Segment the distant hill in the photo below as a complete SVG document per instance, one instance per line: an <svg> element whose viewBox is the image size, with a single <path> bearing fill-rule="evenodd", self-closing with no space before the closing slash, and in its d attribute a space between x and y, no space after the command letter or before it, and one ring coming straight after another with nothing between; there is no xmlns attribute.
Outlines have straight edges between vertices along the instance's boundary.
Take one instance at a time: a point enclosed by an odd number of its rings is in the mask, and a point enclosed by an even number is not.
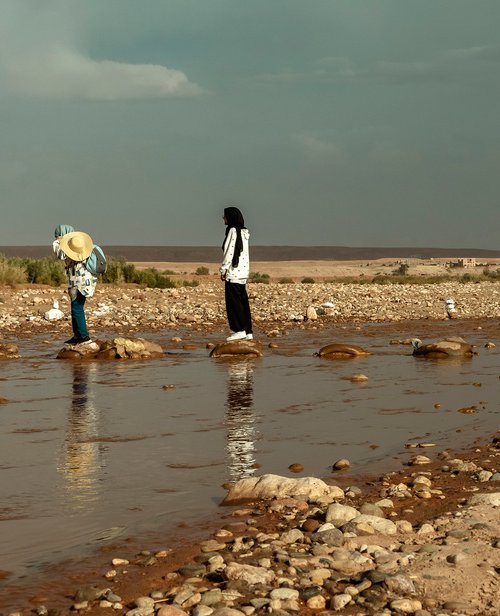
<svg viewBox="0 0 500 616"><path fill-rule="evenodd" d="M469 248L434 248L412 247L353 247L331 246L251 246L251 257L253 261L278 261L321 260L325 261L374 260L382 258L453 258L466 257L480 259L500 258L500 250L488 250ZM121 257L133 262L172 262L217 263L221 258L221 250L219 246L102 246L108 256ZM51 255L52 251L50 246L0 246L0 255L37 258Z"/></svg>

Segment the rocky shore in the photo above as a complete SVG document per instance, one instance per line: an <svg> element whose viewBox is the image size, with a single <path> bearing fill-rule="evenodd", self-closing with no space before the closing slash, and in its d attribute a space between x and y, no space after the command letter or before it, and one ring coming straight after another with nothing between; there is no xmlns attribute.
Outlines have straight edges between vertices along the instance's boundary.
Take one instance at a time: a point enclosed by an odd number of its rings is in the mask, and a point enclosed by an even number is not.
<svg viewBox="0 0 500 616"><path fill-rule="evenodd" d="M229 487L228 499L246 495L246 500L221 517L212 534L181 551L162 546L133 553L125 546L100 565L100 576L66 592L67 599L50 602L49 596L31 596L31 608L1 613L11 616L33 613L43 616L125 614L129 616L243 616L270 614L277 616L343 614L385 616L412 614L416 616L449 615L497 615L500 598L500 491L500 435L496 435L489 443L458 457L445 450L434 458L416 453L406 467L378 478L360 478L340 487L342 473L333 473L327 484L316 478L286 479L271 475L242 481ZM429 443L414 444L427 452ZM261 498L272 493L274 498Z"/></svg>
<svg viewBox="0 0 500 616"><path fill-rule="evenodd" d="M200 541L201 528L180 547L163 544L161 537L137 550L125 544L106 556L97 556L91 572L60 571L55 583L37 588L28 580L19 588L0 586L0 616L67 616L71 614L147 616L246 616L269 614L276 616L341 614L375 616L497 615L500 602L500 489L500 435L464 455L435 450L429 442L414 443L416 450L408 465L381 477L348 477L336 470L323 482L315 478L275 479L270 498L260 491L247 494L244 502L224 508ZM257 334L274 337L292 328L328 328L337 324L381 322L393 323L395 333L402 326L398 321L447 321L444 299L454 298L459 319L490 323L500 317L500 287L492 283L466 284L451 282L425 285L357 285L336 283L248 285ZM132 332L191 330L200 333L226 330L222 285L210 277L197 287L160 290L98 285L97 296L88 302L87 312L91 333L116 332L125 336ZM8 353L10 341L36 334L64 335L70 331L68 302L63 289L31 287L0 290L0 335ZM44 317L57 299L65 317L53 322ZM242 494L243 485L228 486L228 501ZM303 472L298 460L291 472ZM321 485L320 494L308 489Z"/></svg>
<svg viewBox="0 0 500 616"><path fill-rule="evenodd" d="M447 319L444 301L452 297L457 308L457 318L467 319L500 318L500 285L488 282L472 283L447 282L441 284L399 285L319 283L259 284L248 285L255 328L266 333L277 328L299 326L306 324L321 327L332 323L371 322L396 322L404 320L438 320ZM184 327L209 331L225 326L225 310L222 284L213 277L204 277L199 286L167 289L147 289L99 285L95 296L87 302L86 311L90 328L94 331L116 331L124 335L137 331L154 331ZM10 334L27 335L47 331L68 331L69 305L64 289L28 286L24 288L12 289L4 287L0 291L0 330L2 338ZM58 300L64 316L62 320L47 321L44 314L51 309L54 300Z"/></svg>

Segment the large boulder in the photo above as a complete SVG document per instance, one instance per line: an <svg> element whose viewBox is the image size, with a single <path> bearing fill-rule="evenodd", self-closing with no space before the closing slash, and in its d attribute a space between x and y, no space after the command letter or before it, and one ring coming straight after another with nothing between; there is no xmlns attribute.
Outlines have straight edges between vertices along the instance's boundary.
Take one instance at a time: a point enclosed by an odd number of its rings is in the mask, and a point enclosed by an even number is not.
<svg viewBox="0 0 500 616"><path fill-rule="evenodd" d="M98 340L94 342L74 345L66 345L58 352L57 359L143 359L158 358L163 356L163 349L159 344L140 338L129 339L129 338L118 337L110 340Z"/></svg>
<svg viewBox="0 0 500 616"><path fill-rule="evenodd" d="M307 477L295 479L272 474L266 474L258 477L251 477L242 479L230 487L223 504L229 504L240 501L247 500L281 498L298 496L311 502L331 501L344 498L344 493L342 489L336 486L331 486L316 477Z"/></svg>

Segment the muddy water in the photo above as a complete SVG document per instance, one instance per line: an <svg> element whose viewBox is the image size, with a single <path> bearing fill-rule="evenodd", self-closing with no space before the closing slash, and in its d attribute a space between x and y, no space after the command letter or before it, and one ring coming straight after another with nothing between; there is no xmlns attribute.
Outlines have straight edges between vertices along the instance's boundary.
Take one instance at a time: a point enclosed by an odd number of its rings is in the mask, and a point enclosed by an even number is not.
<svg viewBox="0 0 500 616"><path fill-rule="evenodd" d="M402 325L398 328L380 325L312 332L297 331L277 340L279 349L265 349L264 359L227 361L209 359L204 344L208 338L189 334L197 347L191 350L173 349L167 338L163 341L170 352L163 359L147 362L72 363L54 360L58 345L43 338L20 342L21 360L0 364L0 396L11 402L0 406L0 569L11 571L10 582L24 575L33 575L47 564L87 553L107 542L196 520L217 508L225 493L220 484L257 473L268 472L292 476L287 467L292 463L304 464L304 475L328 476L334 460L347 456L355 473L374 472L395 466L394 459L405 460L416 451L403 447L406 442L434 442L437 449L417 450L420 454L468 444L477 436L488 434L498 428L500 349L484 350L484 343L499 336L496 323L477 330L475 324L443 324ZM416 334L428 340L445 335L464 335L481 353L468 361L413 359L410 347L388 345L391 339ZM368 348L374 354L351 360L325 360L312 355L324 344L334 341L348 341ZM369 376L367 383L355 384L346 379L357 372ZM474 414L459 413L458 409L475 405L480 409Z"/></svg>

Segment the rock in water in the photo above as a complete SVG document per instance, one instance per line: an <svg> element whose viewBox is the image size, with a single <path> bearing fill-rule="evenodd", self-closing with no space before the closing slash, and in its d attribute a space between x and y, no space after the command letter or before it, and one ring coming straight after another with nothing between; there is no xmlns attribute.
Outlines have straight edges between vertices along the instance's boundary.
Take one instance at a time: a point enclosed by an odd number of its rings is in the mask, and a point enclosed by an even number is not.
<svg viewBox="0 0 500 616"><path fill-rule="evenodd" d="M240 356L250 358L255 358L264 356L258 348L255 342L244 340L242 341L235 341L225 342L217 345L210 351L210 357L220 358L221 357L236 357Z"/></svg>
<svg viewBox="0 0 500 616"><path fill-rule="evenodd" d="M111 340L98 340L95 342L72 345L66 345L57 355L57 359L149 359L163 357L163 348L158 344L141 338L131 339L119 337Z"/></svg>
<svg viewBox="0 0 500 616"><path fill-rule="evenodd" d="M423 344L416 338L414 342L414 346L413 355L431 358L466 357L472 357L473 353L472 346L459 338L448 338L435 343Z"/></svg>
<svg viewBox="0 0 500 616"><path fill-rule="evenodd" d="M335 359L336 358L343 359L369 355L370 353L361 347L354 345L339 343L332 343L321 348L317 354L320 357L331 358Z"/></svg>
<svg viewBox="0 0 500 616"><path fill-rule="evenodd" d="M0 359L14 359L19 358L18 348L15 344L9 343L0 343Z"/></svg>

